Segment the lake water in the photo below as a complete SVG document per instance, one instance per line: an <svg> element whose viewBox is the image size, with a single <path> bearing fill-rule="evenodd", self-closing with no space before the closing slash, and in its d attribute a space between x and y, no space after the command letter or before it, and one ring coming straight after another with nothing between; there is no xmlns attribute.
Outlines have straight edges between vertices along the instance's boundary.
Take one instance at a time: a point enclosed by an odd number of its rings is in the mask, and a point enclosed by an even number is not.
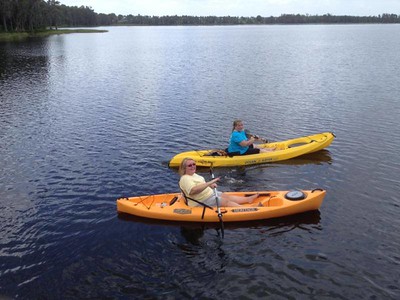
<svg viewBox="0 0 400 300"><path fill-rule="evenodd" d="M0 297L24 299L75 299L79 298L142 299L400 299L400 225L400 161L400 70L399 65L400 25L304 25L300 26L133 27L106 28L108 33L61 35L15 43L0 43ZM116 214L117 197L177 192L178 173L167 166L169 159L177 153L194 149L224 148L227 144L233 119L243 119L247 130L272 140L282 140L325 131L333 131L337 138L327 150L283 162L243 168L225 168L213 170L222 180L218 190L272 190L325 188L327 195L319 211L285 218L226 226L223 241L217 227L150 222ZM208 178L209 174L204 170L200 174Z"/></svg>

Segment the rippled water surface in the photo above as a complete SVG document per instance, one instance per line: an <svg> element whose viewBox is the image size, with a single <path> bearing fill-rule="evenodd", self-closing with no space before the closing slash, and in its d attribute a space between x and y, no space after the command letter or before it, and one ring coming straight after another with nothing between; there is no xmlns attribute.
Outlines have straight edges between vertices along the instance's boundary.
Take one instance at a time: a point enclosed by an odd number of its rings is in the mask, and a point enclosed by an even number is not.
<svg viewBox="0 0 400 300"><path fill-rule="evenodd" d="M400 242L399 220L400 74L397 51L400 47L400 27L396 25L308 26L144 27L109 28L107 33L62 35L16 43L0 43L0 296L23 299L129 298L146 299L200 298L205 299L346 299L399 299ZM271 140L282 140L331 130L338 137L327 150L283 162L245 168L223 168L214 170L222 179L220 191L308 188L327 188L327 195L319 211L280 219L238 224L226 224L225 237L222 241L217 227L153 222L117 214L115 200L121 196L177 192L178 173L166 166L173 154L194 149L223 148L226 144L235 118L243 119L248 129Z"/></svg>

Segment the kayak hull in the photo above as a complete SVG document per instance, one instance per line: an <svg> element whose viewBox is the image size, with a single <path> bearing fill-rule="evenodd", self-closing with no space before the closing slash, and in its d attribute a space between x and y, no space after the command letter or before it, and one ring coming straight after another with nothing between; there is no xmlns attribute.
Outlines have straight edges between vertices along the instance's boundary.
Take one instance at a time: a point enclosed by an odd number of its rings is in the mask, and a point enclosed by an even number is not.
<svg viewBox="0 0 400 300"><path fill-rule="evenodd" d="M247 192L228 192L227 194L243 196L248 196L257 193L260 195L252 203L235 207L220 207L222 213L224 222L234 222L258 220L282 217L319 209L326 194L326 190L316 189L314 190L308 190L296 191L303 194L304 199L296 200L287 199L290 191L269 191ZM202 206L192 207L186 205L183 196L179 193L172 193L170 194L163 194L123 198L117 199L117 209L118 213L123 213L146 218L161 220L189 222L219 222L219 220L216 207L206 208Z"/></svg>
<svg viewBox="0 0 400 300"><path fill-rule="evenodd" d="M289 159L321 150L329 146L333 142L335 135L330 132L325 132L283 141L263 144L258 144L259 147L266 148L276 148L274 151L250 155L232 156L214 156L208 155L215 150L204 150L190 151L179 153L170 160L169 165L172 168L178 167L184 158L189 157L193 159L196 162L197 166L204 167L224 167L243 166L267 163L275 162Z"/></svg>

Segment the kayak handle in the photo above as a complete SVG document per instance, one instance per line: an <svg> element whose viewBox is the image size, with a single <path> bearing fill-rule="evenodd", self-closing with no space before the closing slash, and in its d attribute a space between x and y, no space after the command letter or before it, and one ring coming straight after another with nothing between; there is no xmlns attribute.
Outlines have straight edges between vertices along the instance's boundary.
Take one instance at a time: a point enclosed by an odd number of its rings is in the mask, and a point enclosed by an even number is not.
<svg viewBox="0 0 400 300"><path fill-rule="evenodd" d="M171 206L177 201L178 197L176 196L170 201L169 205Z"/></svg>

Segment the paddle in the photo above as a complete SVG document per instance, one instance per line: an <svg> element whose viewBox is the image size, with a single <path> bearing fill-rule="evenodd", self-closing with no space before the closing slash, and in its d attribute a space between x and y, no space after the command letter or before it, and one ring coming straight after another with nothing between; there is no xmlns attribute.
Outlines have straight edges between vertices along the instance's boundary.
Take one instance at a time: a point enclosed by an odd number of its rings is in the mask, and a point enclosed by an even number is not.
<svg viewBox="0 0 400 300"><path fill-rule="evenodd" d="M217 191L217 189L215 186L214 191L217 206L217 210L219 221L220 219L221 235L223 239L224 237L224 227L221 210L219 201L220 202ZM215 179L214 173L212 171L212 167L210 167L210 172L212 179Z"/></svg>

